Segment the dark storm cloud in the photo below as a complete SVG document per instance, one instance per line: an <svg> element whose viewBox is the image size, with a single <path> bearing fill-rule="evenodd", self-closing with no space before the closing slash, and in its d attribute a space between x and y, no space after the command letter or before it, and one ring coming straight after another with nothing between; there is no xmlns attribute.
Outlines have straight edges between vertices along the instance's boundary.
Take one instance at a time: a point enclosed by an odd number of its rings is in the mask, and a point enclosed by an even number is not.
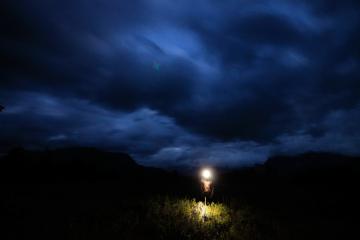
<svg viewBox="0 0 360 240"><path fill-rule="evenodd" d="M360 62L359 5L356 1L249 1L169 1L165 0L109 1L1 1L0 20L2 29L0 36L0 104L7 106L0 119L1 127L5 129L0 135L1 146L27 145L34 147L75 145L92 145L114 150L128 151L153 164L171 162L192 164L207 159L216 162L220 159L230 165L247 164L278 152L298 152L312 150L330 150L355 153L359 148L354 123L359 121L360 87L359 66Z"/></svg>
<svg viewBox="0 0 360 240"><path fill-rule="evenodd" d="M357 34L355 29L359 26L359 20L357 16L349 13L354 13L352 9L345 7L343 13L324 16L317 16L312 5L294 4L283 1L276 1L271 4L261 4L256 7L249 3L249 10L242 10L220 29L207 29L202 26L195 25L196 29L200 29L209 50L214 50L222 60L222 76L218 84L214 84L213 92L204 108L196 106L192 110L194 118L185 114L184 118L186 122L197 130L214 134L218 137L238 137L261 140L305 128L311 123L320 121L330 110L355 107L359 102L358 60L357 51L359 43L356 43ZM349 60L351 64L346 74L339 74L339 69L346 66ZM246 3L242 9L246 9Z"/></svg>
<svg viewBox="0 0 360 240"><path fill-rule="evenodd" d="M5 21L15 20L5 30L3 37L4 59L2 86L11 88L38 89L50 92L88 98L110 105L111 107L132 108L148 104L161 105L165 102L171 103L178 98L186 97L194 70L187 61L175 56L170 58L155 43L143 36L137 36L138 18L129 16L129 11L134 8L146 8L146 4L140 3L138 7L118 3L113 5L118 11L112 9L111 5L96 2L81 1L77 3L61 4L60 3L45 5L41 1L24 6L11 16L5 16ZM160 72L154 72L152 66L157 61L165 69ZM145 16L140 18L146 18L145 10L138 10L134 15ZM33 11L41 11L37 16ZM113 16L106 11L118 14ZM158 100L160 96L167 101Z"/></svg>
<svg viewBox="0 0 360 240"><path fill-rule="evenodd" d="M150 154L156 152L159 146L164 146L172 143L176 135L185 135L182 130L175 125L171 119L161 116L155 111L144 108L133 112L109 111L105 110L94 105L87 101L69 98L65 99L58 98L43 94L28 92L17 92L12 94L14 98L9 102L9 107L2 117L1 121L2 131L1 142L2 140L2 147L7 147L7 145L19 146L23 145L38 148L71 145L83 145L107 148L113 150L120 150L133 152L137 154Z"/></svg>

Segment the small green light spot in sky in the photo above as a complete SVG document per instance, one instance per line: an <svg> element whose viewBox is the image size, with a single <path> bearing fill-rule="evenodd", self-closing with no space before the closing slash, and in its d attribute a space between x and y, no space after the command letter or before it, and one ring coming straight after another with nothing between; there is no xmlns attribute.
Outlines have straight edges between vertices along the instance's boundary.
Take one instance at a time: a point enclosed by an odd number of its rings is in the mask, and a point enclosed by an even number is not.
<svg viewBox="0 0 360 240"><path fill-rule="evenodd" d="M161 70L160 69L160 64L156 62L153 63L153 68L157 71Z"/></svg>

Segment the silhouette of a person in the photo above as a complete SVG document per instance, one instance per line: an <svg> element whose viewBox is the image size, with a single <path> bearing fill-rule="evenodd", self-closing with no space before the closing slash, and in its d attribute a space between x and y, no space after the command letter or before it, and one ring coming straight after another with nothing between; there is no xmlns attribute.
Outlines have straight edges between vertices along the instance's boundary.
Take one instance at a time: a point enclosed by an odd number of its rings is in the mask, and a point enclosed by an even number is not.
<svg viewBox="0 0 360 240"><path fill-rule="evenodd" d="M212 181L208 179L201 179L201 189L203 193L207 198L211 198L213 195L214 190L214 186Z"/></svg>
<svg viewBox="0 0 360 240"><path fill-rule="evenodd" d="M6 108L4 106L0 105L0 112L1 112Z"/></svg>

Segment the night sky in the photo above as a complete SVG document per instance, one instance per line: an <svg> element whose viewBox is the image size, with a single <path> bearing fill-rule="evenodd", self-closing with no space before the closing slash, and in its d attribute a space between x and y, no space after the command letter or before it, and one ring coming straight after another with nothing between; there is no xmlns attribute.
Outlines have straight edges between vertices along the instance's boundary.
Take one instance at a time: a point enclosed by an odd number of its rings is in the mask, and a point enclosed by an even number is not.
<svg viewBox="0 0 360 240"><path fill-rule="evenodd" d="M262 162L273 154L295 154L310 151L326 151L360 155L360 1L356 0L287 0L258 1L254 0L107 0L48 1L38 0L2 0L0 4L0 105L6 107L0 113L0 153L17 146L38 149L78 146L92 146L111 151L123 151L130 154L141 164L157 166L188 166L205 163L227 166L242 166Z"/></svg>

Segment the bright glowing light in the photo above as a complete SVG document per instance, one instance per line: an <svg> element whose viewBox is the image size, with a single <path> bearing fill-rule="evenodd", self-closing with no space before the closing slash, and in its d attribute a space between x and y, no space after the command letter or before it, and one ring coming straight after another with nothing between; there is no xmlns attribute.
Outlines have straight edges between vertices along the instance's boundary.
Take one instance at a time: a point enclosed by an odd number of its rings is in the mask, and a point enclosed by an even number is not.
<svg viewBox="0 0 360 240"><path fill-rule="evenodd" d="M212 174L210 170L208 169L203 169L201 174L203 178L207 180L211 178L212 176Z"/></svg>

